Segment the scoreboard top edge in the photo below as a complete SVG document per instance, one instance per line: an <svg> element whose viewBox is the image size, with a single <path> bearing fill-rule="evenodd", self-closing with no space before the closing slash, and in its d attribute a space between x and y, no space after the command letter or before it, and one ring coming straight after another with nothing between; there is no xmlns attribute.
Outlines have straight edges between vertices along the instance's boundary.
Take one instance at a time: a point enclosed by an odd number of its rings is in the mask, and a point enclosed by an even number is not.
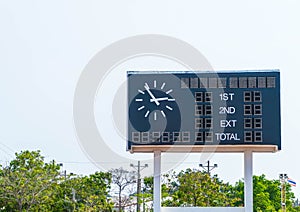
<svg viewBox="0 0 300 212"><path fill-rule="evenodd" d="M247 74L245 73L253 74L258 73L256 74L270 73L274 73L279 74L281 70L277 69L260 69L258 70L216 70L212 70L196 71L198 70L192 71L127 71L127 75L129 76L131 75L135 75L160 74Z"/></svg>

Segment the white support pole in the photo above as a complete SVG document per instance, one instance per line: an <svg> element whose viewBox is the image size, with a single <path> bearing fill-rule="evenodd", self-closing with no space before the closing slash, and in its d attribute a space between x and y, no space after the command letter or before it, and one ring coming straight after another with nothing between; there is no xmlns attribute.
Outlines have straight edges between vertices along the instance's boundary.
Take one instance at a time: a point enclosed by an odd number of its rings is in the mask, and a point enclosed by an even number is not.
<svg viewBox="0 0 300 212"><path fill-rule="evenodd" d="M154 151L154 202L153 204L154 208L154 212L160 212L161 210L161 151Z"/></svg>
<svg viewBox="0 0 300 212"><path fill-rule="evenodd" d="M250 150L248 150L244 152L244 177L245 181L244 188L244 196L245 212L253 212L253 152Z"/></svg>

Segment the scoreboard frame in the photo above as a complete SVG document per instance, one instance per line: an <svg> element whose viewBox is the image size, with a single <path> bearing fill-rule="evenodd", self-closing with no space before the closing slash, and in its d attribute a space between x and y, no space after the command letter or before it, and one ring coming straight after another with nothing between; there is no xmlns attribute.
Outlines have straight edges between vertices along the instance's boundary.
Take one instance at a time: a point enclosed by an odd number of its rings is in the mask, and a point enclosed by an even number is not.
<svg viewBox="0 0 300 212"><path fill-rule="evenodd" d="M275 152L281 149L280 89L280 73L279 70L246 70L224 71L127 71L128 93L128 121L127 150L131 152L151 152L158 151L167 152L243 152L250 149L255 152Z"/></svg>

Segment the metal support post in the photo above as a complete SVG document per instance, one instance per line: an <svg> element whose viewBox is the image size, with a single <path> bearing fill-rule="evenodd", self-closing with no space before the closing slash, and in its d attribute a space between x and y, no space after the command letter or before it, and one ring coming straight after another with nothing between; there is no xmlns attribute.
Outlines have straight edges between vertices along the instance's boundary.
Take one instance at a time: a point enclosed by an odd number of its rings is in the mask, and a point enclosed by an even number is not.
<svg viewBox="0 0 300 212"><path fill-rule="evenodd" d="M140 212L140 200L141 186L141 182L140 167L140 161L138 161L138 172L137 187L137 212Z"/></svg>
<svg viewBox="0 0 300 212"><path fill-rule="evenodd" d="M160 212L161 210L161 151L155 151L154 154L154 211L156 212Z"/></svg>
<svg viewBox="0 0 300 212"><path fill-rule="evenodd" d="M253 152L250 150L244 152L244 176L245 180L244 189L244 196L245 212L253 212Z"/></svg>

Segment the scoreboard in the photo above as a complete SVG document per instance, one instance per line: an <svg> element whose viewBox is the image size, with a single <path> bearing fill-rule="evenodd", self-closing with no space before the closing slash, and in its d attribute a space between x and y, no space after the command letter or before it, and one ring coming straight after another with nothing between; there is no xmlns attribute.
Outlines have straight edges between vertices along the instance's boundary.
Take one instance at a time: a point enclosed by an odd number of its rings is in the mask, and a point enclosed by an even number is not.
<svg viewBox="0 0 300 212"><path fill-rule="evenodd" d="M155 72L133 71L127 72L128 84L128 138L127 149L131 150L133 146L157 146L164 145L179 146L192 145L196 146L221 145L275 145L280 151L281 147L280 102L280 75L279 70L256 70L252 71L217 71L197 72L163 71Z"/></svg>

